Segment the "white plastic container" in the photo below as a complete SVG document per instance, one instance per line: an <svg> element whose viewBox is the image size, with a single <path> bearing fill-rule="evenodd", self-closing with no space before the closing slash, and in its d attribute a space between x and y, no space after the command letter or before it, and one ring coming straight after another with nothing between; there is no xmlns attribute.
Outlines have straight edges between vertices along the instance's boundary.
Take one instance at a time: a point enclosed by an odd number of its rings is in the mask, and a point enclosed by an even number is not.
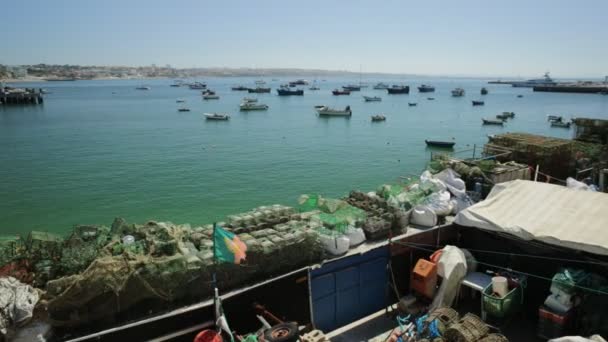
<svg viewBox="0 0 608 342"><path fill-rule="evenodd" d="M410 223L416 225L427 227L432 227L437 225L437 215L429 208L425 206L417 206L411 211Z"/></svg>
<svg viewBox="0 0 608 342"><path fill-rule="evenodd" d="M135 240L134 236L130 235L125 235L124 237L123 235L122 241L124 245L129 245L134 243L135 241Z"/></svg>
<svg viewBox="0 0 608 342"><path fill-rule="evenodd" d="M349 240L349 247L351 248L356 246L364 242L366 239L364 232L361 228L349 227L346 232L346 236Z"/></svg>
<svg viewBox="0 0 608 342"><path fill-rule="evenodd" d="M320 234L320 240L324 246L325 251L333 255L340 255L346 253L349 249L350 241L347 237L343 236L337 237Z"/></svg>
<svg viewBox="0 0 608 342"><path fill-rule="evenodd" d="M568 303L563 303L561 299L556 295L552 294L547 297L547 298L544 303L544 304L552 310L561 313L565 313L571 309L572 308L572 304Z"/></svg>
<svg viewBox="0 0 608 342"><path fill-rule="evenodd" d="M493 292L498 294L501 298L505 297L508 293L508 282L507 278L501 276L497 276L492 278L492 288Z"/></svg>

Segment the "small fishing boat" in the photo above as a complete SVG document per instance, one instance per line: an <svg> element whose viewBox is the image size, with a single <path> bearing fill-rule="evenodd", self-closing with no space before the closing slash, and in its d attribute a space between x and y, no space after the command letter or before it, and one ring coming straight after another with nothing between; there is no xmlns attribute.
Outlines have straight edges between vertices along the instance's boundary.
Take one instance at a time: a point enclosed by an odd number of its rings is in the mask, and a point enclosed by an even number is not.
<svg viewBox="0 0 608 342"><path fill-rule="evenodd" d="M562 116L552 115L548 115L547 118L548 121L553 122L561 122L563 121L563 117Z"/></svg>
<svg viewBox="0 0 608 342"><path fill-rule="evenodd" d="M258 101L258 99L256 98L250 98L247 97L243 98L243 103L257 103Z"/></svg>
<svg viewBox="0 0 608 342"><path fill-rule="evenodd" d="M552 127L569 128L570 128L571 124L571 122L556 121L552 121L551 124Z"/></svg>
<svg viewBox="0 0 608 342"><path fill-rule="evenodd" d="M342 87L344 90L353 91L359 91L361 90L361 86L357 85L347 85Z"/></svg>
<svg viewBox="0 0 608 342"><path fill-rule="evenodd" d="M209 90L211 89L207 89L202 91L202 95L214 95L216 94L215 91Z"/></svg>
<svg viewBox="0 0 608 342"><path fill-rule="evenodd" d="M230 116L228 114L210 113L205 113L204 116L205 116L207 120L215 120L224 121L229 120Z"/></svg>
<svg viewBox="0 0 608 342"><path fill-rule="evenodd" d="M321 90L320 89L318 86L314 85L310 87L309 90L313 91L317 90Z"/></svg>
<svg viewBox="0 0 608 342"><path fill-rule="evenodd" d="M308 85L308 81L303 79L299 79L294 81L289 82L290 86L291 84L296 85Z"/></svg>
<svg viewBox="0 0 608 342"><path fill-rule="evenodd" d="M266 84L266 82L262 80L256 80L254 83L257 85L262 85Z"/></svg>
<svg viewBox="0 0 608 342"><path fill-rule="evenodd" d="M206 100L212 100L219 99L220 97L219 95L212 93L214 94L207 94L203 95L203 99Z"/></svg>
<svg viewBox="0 0 608 342"><path fill-rule="evenodd" d="M386 117L385 116L381 114L376 114L378 115L373 115L371 116L371 120L372 122L376 122L385 121L386 119Z"/></svg>
<svg viewBox="0 0 608 342"><path fill-rule="evenodd" d="M413 102L409 102L408 105L409 106L417 106L417 103Z"/></svg>
<svg viewBox="0 0 608 342"><path fill-rule="evenodd" d="M372 97L368 96L363 96L364 100L367 102L374 102L381 101L382 99L381 97L375 96Z"/></svg>
<svg viewBox="0 0 608 342"><path fill-rule="evenodd" d="M269 106L265 104L247 103L243 103L241 104L240 105L240 110L243 111L266 110L270 107Z"/></svg>
<svg viewBox="0 0 608 342"><path fill-rule="evenodd" d="M519 94L521 95L517 95L517 98L523 98L523 95Z"/></svg>
<svg viewBox="0 0 608 342"><path fill-rule="evenodd" d="M248 88L242 85L239 85L231 87L231 90L236 91L247 91L248 89Z"/></svg>
<svg viewBox="0 0 608 342"><path fill-rule="evenodd" d="M199 82L195 82L189 85L190 90L191 89L204 89L208 86L206 84Z"/></svg>
<svg viewBox="0 0 608 342"><path fill-rule="evenodd" d="M433 97L429 97L426 99L431 101L436 99Z"/></svg>
<svg viewBox="0 0 608 342"><path fill-rule="evenodd" d="M461 97L465 95L465 90L462 88L456 88L452 90L451 93L453 97Z"/></svg>
<svg viewBox="0 0 608 342"><path fill-rule="evenodd" d="M179 87L182 85L178 84L171 84L170 87Z"/></svg>
<svg viewBox="0 0 608 342"><path fill-rule="evenodd" d="M181 107L183 108L179 108L178 111L181 112L189 112L190 110L189 108Z"/></svg>
<svg viewBox="0 0 608 342"><path fill-rule="evenodd" d="M295 89L293 90L288 87L284 86L283 86L278 89L277 90L278 95L281 96L288 96L293 95L300 96L304 95L304 90L302 89Z"/></svg>
<svg viewBox="0 0 608 342"><path fill-rule="evenodd" d="M340 95L350 95L350 91L345 89L341 90L337 89L334 89L332 92L332 94L337 96Z"/></svg>
<svg viewBox="0 0 608 342"><path fill-rule="evenodd" d="M406 86L394 85L386 89L388 93L389 94L409 94L409 86Z"/></svg>
<svg viewBox="0 0 608 342"><path fill-rule="evenodd" d="M350 106L346 106L344 110L333 109L329 107L325 106L322 107L317 109L319 116L352 116L352 112Z"/></svg>
<svg viewBox="0 0 608 342"><path fill-rule="evenodd" d="M317 110L321 108L327 107L324 105L317 105L313 107L315 108L313 109Z"/></svg>
<svg viewBox="0 0 608 342"><path fill-rule="evenodd" d="M139 86L134 89L139 90L149 90L152 88L148 86Z"/></svg>
<svg viewBox="0 0 608 342"><path fill-rule="evenodd" d="M515 114L514 112L503 112L503 113L496 115L496 117L497 119L506 120L510 118L514 118Z"/></svg>
<svg viewBox="0 0 608 342"><path fill-rule="evenodd" d="M434 147L451 148L455 145L455 142L451 141L441 141L429 140L425 140L426 145L430 147Z"/></svg>
<svg viewBox="0 0 608 342"><path fill-rule="evenodd" d="M436 88L430 85L422 84L422 85L418 87L419 92L423 93L430 92L434 92Z"/></svg>
<svg viewBox="0 0 608 342"><path fill-rule="evenodd" d="M250 93L270 93L271 89L272 88L255 87L257 88L249 88L246 90Z"/></svg>
<svg viewBox="0 0 608 342"><path fill-rule="evenodd" d="M482 119L482 124L485 125L498 125L503 126L504 122L502 120L486 119Z"/></svg>
<svg viewBox="0 0 608 342"><path fill-rule="evenodd" d="M389 87L389 85L385 83L381 82L380 82L373 86L373 89L380 90L388 89Z"/></svg>
<svg viewBox="0 0 608 342"><path fill-rule="evenodd" d="M484 87L482 89L481 87L480 94L482 95L486 95L488 94L488 90Z"/></svg>
<svg viewBox="0 0 608 342"><path fill-rule="evenodd" d="M474 106L479 106L484 105L484 101L474 100L472 102L473 107Z"/></svg>
<svg viewBox="0 0 608 342"><path fill-rule="evenodd" d="M186 101L183 99L176 99L176 103L183 103Z"/></svg>

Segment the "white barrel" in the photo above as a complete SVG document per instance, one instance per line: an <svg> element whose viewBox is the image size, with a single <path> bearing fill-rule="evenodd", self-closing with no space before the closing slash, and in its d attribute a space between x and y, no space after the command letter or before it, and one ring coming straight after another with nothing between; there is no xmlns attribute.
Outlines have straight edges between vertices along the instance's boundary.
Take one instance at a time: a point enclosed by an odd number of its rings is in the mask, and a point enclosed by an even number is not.
<svg viewBox="0 0 608 342"><path fill-rule="evenodd" d="M508 282L507 278L501 276L497 276L492 278L492 286L493 292L498 294L500 297L504 297L507 295L508 291Z"/></svg>

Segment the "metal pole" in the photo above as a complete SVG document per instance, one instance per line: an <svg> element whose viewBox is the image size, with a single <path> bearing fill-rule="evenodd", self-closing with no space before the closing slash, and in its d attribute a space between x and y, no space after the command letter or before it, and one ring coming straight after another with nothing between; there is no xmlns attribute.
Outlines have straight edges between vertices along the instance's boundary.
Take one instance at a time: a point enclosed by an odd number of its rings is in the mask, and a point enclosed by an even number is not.
<svg viewBox="0 0 608 342"><path fill-rule="evenodd" d="M473 154L472 158L473 160L475 159L476 149L476 144L474 144L473 149Z"/></svg>
<svg viewBox="0 0 608 342"><path fill-rule="evenodd" d="M537 182L537 180L539 172L539 165L537 164L535 172L534 181L535 182Z"/></svg>

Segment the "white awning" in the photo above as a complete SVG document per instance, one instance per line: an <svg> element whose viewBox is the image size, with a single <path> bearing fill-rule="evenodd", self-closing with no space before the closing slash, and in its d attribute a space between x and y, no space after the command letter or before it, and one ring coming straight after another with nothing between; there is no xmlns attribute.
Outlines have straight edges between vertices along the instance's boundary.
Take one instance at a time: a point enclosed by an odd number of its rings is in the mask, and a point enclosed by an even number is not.
<svg viewBox="0 0 608 342"><path fill-rule="evenodd" d="M574 190L561 186L544 183L520 180L516 180L495 185L486 200L478 203L460 212L456 217L454 222L462 226L472 227L511 234L525 240L535 240L558 246L584 251L600 255L608 255L608 194L597 192Z"/></svg>

